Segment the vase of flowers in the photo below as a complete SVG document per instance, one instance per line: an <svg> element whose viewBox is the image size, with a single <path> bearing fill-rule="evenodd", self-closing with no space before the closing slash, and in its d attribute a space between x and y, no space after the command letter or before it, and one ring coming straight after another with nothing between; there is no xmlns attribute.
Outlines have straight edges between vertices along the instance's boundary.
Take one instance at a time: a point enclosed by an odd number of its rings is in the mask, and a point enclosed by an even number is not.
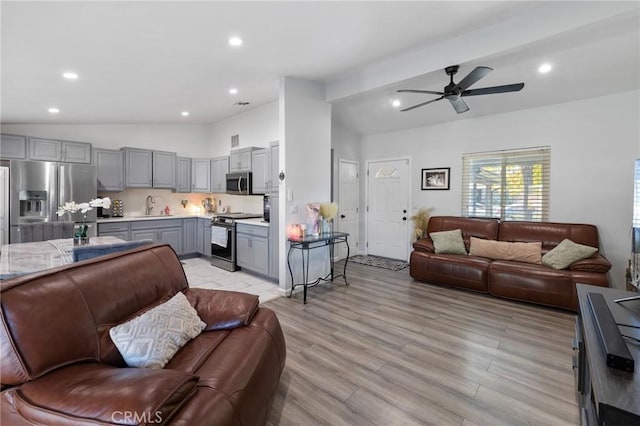
<svg viewBox="0 0 640 426"><path fill-rule="evenodd" d="M90 200L89 202L77 203L74 201L67 202L63 205L59 206L56 213L59 217L69 213L69 218L73 221L72 215L79 212L81 215L81 222L75 222L77 223L74 234L74 245L84 245L89 243L89 238L87 234L88 228L86 221L86 213L96 207L101 207L106 209L110 208L111 203L109 197L101 198Z"/></svg>
<svg viewBox="0 0 640 426"><path fill-rule="evenodd" d="M333 220L337 213L338 207L337 203L331 202L325 203L320 203L320 214L323 218L322 223L322 233L333 233Z"/></svg>

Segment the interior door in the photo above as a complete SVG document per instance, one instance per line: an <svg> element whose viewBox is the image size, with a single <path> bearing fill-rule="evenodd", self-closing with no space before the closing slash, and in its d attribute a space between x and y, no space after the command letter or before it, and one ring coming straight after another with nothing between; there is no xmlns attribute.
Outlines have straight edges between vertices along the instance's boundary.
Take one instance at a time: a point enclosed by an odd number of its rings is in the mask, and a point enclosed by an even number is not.
<svg viewBox="0 0 640 426"><path fill-rule="evenodd" d="M399 160L373 161L368 163L367 178L368 187L367 212L367 254L403 260L408 260L409 246L408 224L409 210L409 159L400 159Z"/></svg>
<svg viewBox="0 0 640 426"><path fill-rule="evenodd" d="M339 191L338 196L338 204L339 208L336 219L334 221L338 226L339 232L345 232L350 234L348 238L350 255L357 254L359 237L359 163L345 160L339 160L338 167L338 177L339 181L338 186ZM339 244L335 253L338 259L344 259L347 255L347 247L343 244Z"/></svg>

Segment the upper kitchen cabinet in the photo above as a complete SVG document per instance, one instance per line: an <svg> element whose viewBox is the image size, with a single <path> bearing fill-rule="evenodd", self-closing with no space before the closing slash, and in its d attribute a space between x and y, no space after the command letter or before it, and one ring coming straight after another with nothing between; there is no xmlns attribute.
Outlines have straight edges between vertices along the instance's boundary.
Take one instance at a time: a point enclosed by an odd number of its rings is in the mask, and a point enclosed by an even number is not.
<svg viewBox="0 0 640 426"><path fill-rule="evenodd" d="M83 163L87 164L91 163L91 144L87 143L55 140L38 138L29 138L29 159L43 161L58 161L79 163Z"/></svg>
<svg viewBox="0 0 640 426"><path fill-rule="evenodd" d="M163 188L174 189L176 186L176 161L177 157L175 153L158 151L152 151L152 165L153 187L156 188Z"/></svg>
<svg viewBox="0 0 640 426"><path fill-rule="evenodd" d="M251 170L252 172L252 194L265 194L267 189L269 176L269 168L267 163L268 151L265 149L254 149L252 152L252 158L251 162L252 166Z"/></svg>
<svg viewBox="0 0 640 426"><path fill-rule="evenodd" d="M252 171L252 151L255 149L252 147L245 148L236 150L230 152L229 169L230 172L237 172Z"/></svg>
<svg viewBox="0 0 640 426"><path fill-rule="evenodd" d="M186 193L191 192L192 164L192 159L183 157L177 157L177 164L176 187L176 192L182 192Z"/></svg>
<svg viewBox="0 0 640 426"><path fill-rule="evenodd" d="M27 139L25 136L2 134L0 137L0 157L7 159L27 159Z"/></svg>
<svg viewBox="0 0 640 426"><path fill-rule="evenodd" d="M222 193L226 192L226 174L229 173L229 156L222 157L218 157L211 160L211 192L216 193Z"/></svg>
<svg viewBox="0 0 640 426"><path fill-rule="evenodd" d="M211 191L210 187L211 183L211 159L197 159L193 158L192 161L192 192L210 193Z"/></svg>
<svg viewBox="0 0 640 426"><path fill-rule="evenodd" d="M94 164L97 168L98 180L98 191L120 191L124 190L124 183L125 179L124 168L124 156L122 151L118 150L94 149L93 154Z"/></svg>
<svg viewBox="0 0 640 426"><path fill-rule="evenodd" d="M269 167L268 177L267 192L273 196L277 196L279 191L279 142L275 141L270 144L268 159Z"/></svg>
<svg viewBox="0 0 640 426"><path fill-rule="evenodd" d="M153 159L152 152L153 151L133 148L123 148L124 155L125 175L125 187L151 188L153 183L152 164Z"/></svg>

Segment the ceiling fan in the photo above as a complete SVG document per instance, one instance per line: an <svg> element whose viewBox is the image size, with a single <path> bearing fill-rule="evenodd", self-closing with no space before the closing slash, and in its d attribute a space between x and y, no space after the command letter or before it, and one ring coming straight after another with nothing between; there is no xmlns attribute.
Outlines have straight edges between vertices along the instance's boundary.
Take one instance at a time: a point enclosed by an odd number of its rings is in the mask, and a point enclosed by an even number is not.
<svg viewBox="0 0 640 426"><path fill-rule="evenodd" d="M462 97L502 93L519 91L524 87L524 83L511 84L507 85L488 87L468 90L468 88L485 76L494 69L488 67L478 66L466 76L457 84L453 82L453 77L458 71L459 65L445 67L446 74L450 76L450 83L444 87L443 92L423 90L401 89L396 91L400 93L415 93L441 95L439 98L431 100L400 110L404 112L444 99L448 100L458 114L463 113L470 109Z"/></svg>

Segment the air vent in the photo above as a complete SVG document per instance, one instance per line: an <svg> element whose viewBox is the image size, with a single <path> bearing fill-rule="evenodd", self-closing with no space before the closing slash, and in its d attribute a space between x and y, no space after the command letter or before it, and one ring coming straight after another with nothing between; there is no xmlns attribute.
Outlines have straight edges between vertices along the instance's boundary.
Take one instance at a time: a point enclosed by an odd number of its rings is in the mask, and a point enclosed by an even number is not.
<svg viewBox="0 0 640 426"><path fill-rule="evenodd" d="M239 145L239 135L232 135L231 138L231 148L238 147Z"/></svg>
<svg viewBox="0 0 640 426"><path fill-rule="evenodd" d="M247 101L238 101L234 103L234 105L243 106L249 105L251 103Z"/></svg>

